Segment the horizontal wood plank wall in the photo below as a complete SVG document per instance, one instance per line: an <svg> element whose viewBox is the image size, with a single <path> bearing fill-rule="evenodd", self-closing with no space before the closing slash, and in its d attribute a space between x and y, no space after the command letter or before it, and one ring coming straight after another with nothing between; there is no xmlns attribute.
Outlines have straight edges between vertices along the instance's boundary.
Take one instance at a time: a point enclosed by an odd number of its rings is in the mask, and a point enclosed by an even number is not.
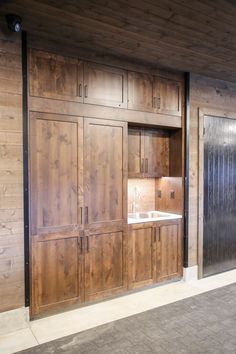
<svg viewBox="0 0 236 354"><path fill-rule="evenodd" d="M23 170L22 147L22 109L21 54L21 39L20 35L11 34L7 35L5 30L5 26L0 24L4 31L0 30L0 138L0 300L0 312L13 309L24 306L24 248L23 225Z"/></svg>
<svg viewBox="0 0 236 354"><path fill-rule="evenodd" d="M199 140L198 136L199 132L198 121L198 113L199 109L208 108L223 110L232 112L236 111L236 84L204 77L199 75L191 74L190 77L190 159L189 202L189 266L193 266L197 264L198 250L198 211L199 193L198 195L199 187L198 164L198 146Z"/></svg>

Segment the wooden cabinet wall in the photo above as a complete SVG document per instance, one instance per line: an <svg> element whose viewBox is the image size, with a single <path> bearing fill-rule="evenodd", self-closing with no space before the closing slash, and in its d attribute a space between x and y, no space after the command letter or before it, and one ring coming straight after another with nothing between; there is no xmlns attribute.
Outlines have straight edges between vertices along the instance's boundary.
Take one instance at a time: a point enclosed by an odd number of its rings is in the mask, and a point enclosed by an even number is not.
<svg viewBox="0 0 236 354"><path fill-rule="evenodd" d="M173 220L160 222L129 224L129 236L128 251L129 259L128 268L129 280L128 278L130 288L142 287L143 285L150 284L173 278L177 278L182 276L182 243L181 220Z"/></svg>
<svg viewBox="0 0 236 354"><path fill-rule="evenodd" d="M128 236L127 213L127 183L129 159L129 176L134 177L157 177L169 175L170 167L169 151L176 145L169 142L170 134L163 130L130 128L128 137L128 123L123 121L123 111L116 108L138 110L143 123L147 122L147 112L156 125L157 112L164 115L164 122L175 120L181 114L180 105L181 84L172 80L158 78L148 74L141 74L106 65L84 61L64 55L59 55L36 50L30 50L29 70L30 148L30 230L31 256L31 317L36 315L72 304L94 300L123 291L129 287L137 287L181 274L179 267L176 272L176 249L179 253L179 226L166 227L147 224L134 227ZM88 112L101 112L91 119ZM181 117L173 126L181 126ZM160 250L168 246L168 254ZM172 170L177 171L179 167L177 162ZM166 261L161 258L162 252L166 258L172 258ZM179 132L175 137L179 145ZM81 108L84 114L78 114Z"/></svg>
<svg viewBox="0 0 236 354"><path fill-rule="evenodd" d="M115 122L95 119L86 119L41 113L31 113L30 119L31 183L31 240L32 262L32 315L69 304L95 299L116 292L123 290L127 287L126 266L126 240L127 204L126 195L127 173L127 127L126 123ZM116 138L116 144L111 140Z"/></svg>
<svg viewBox="0 0 236 354"><path fill-rule="evenodd" d="M30 96L69 101L76 101L82 103L99 105L129 109L173 116L181 116L182 86L182 82L147 74L128 71L120 68L84 61L78 59L37 50L30 50Z"/></svg>
<svg viewBox="0 0 236 354"><path fill-rule="evenodd" d="M133 72L128 72L128 108L136 110L159 113L171 115L181 116L181 83L177 81L159 77L141 73Z"/></svg>

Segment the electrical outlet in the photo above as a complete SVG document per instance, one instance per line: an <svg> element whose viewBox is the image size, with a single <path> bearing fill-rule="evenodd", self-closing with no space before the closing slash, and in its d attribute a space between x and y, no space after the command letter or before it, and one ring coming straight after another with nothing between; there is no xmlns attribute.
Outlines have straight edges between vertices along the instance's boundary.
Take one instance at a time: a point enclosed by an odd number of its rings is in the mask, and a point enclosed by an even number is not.
<svg viewBox="0 0 236 354"><path fill-rule="evenodd" d="M175 191L171 190L173 191L170 191L170 199L175 199Z"/></svg>
<svg viewBox="0 0 236 354"><path fill-rule="evenodd" d="M160 190L157 191L157 196L158 198L162 198L162 191Z"/></svg>

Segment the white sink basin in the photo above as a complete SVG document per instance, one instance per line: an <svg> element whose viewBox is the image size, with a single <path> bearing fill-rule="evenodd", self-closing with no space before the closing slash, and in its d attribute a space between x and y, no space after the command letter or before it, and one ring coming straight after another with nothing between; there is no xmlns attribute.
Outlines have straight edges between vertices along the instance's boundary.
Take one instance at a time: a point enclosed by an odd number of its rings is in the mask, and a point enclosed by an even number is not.
<svg viewBox="0 0 236 354"><path fill-rule="evenodd" d="M182 216L178 214L167 213L159 211L148 211L146 212L129 213L128 216L128 224L145 222L154 221L164 220L177 219L182 218Z"/></svg>

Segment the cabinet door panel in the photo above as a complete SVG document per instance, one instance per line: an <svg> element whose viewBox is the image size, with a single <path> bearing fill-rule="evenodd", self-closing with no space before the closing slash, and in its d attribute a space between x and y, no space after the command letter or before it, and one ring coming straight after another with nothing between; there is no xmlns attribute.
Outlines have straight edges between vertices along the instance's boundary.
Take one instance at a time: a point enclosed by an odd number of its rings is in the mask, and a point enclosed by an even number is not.
<svg viewBox="0 0 236 354"><path fill-rule="evenodd" d="M154 91L154 100L155 110L159 113L161 113L171 115L181 116L181 85L179 82L167 79L157 77L155 78Z"/></svg>
<svg viewBox="0 0 236 354"><path fill-rule="evenodd" d="M153 104L153 78L151 75L134 72L129 72L128 75L128 108L131 109L145 111L153 112L154 109Z"/></svg>
<svg viewBox="0 0 236 354"><path fill-rule="evenodd" d="M125 108L127 107L127 74L125 70L120 69L104 65L97 64L93 63L84 63L84 102L86 103Z"/></svg>
<svg viewBox="0 0 236 354"><path fill-rule="evenodd" d="M143 176L144 168L144 137L142 129L129 128L128 135L128 175L130 178L141 177Z"/></svg>
<svg viewBox="0 0 236 354"><path fill-rule="evenodd" d="M164 280L178 276L181 276L182 272L181 266L182 260L182 252L181 233L181 229L179 224L161 226L159 230L160 234L159 236L160 240L158 247L158 259L159 261L157 267L157 275L159 281Z"/></svg>
<svg viewBox="0 0 236 354"><path fill-rule="evenodd" d="M125 245L124 234L122 231L110 233L104 233L87 236L87 252L85 256L85 296L86 300L91 300L120 291L126 286L125 273Z"/></svg>
<svg viewBox="0 0 236 354"><path fill-rule="evenodd" d="M169 176L169 138L168 133L164 132L160 130L144 130L144 153L145 157L144 170L146 176L150 177L154 177Z"/></svg>
<svg viewBox="0 0 236 354"><path fill-rule="evenodd" d="M81 301L81 280L79 272L79 266L78 241L78 237L68 238L63 238L63 235L61 239L47 239L34 242L33 249L33 275L32 279L33 285L33 293L37 298L36 304L33 302L33 309L34 313L39 313L51 309L75 302Z"/></svg>
<svg viewBox="0 0 236 354"><path fill-rule="evenodd" d="M84 142L84 160L85 182L85 204L88 214L85 221L89 228L96 228L112 225L111 222L116 223L122 223L127 217L126 189L127 175L127 145L126 141L127 137L127 127L126 123L109 121L96 119L85 119Z"/></svg>
<svg viewBox="0 0 236 354"><path fill-rule="evenodd" d="M83 63L74 58L67 57L50 53L35 50L31 50L30 55L30 95L48 98L73 101L83 102L82 92L83 88Z"/></svg>
<svg viewBox="0 0 236 354"><path fill-rule="evenodd" d="M79 257L77 241L81 227L78 215L80 188L79 159L80 161L79 140L81 135L79 118L53 114L47 114L34 112L30 114L30 199L31 208L30 212L31 228L30 232L31 240L31 261L32 282L31 286L32 298L31 314L34 315L58 307L62 307L69 302L82 301L81 289Z"/></svg>
<svg viewBox="0 0 236 354"><path fill-rule="evenodd" d="M131 288L153 283L155 280L155 266L154 239L153 234L155 230L151 227L139 227L131 230L129 234L129 246L128 250L129 260L129 285Z"/></svg>
<svg viewBox="0 0 236 354"><path fill-rule="evenodd" d="M79 223L78 216L78 137L79 126L77 119L69 121L69 117L65 118L59 115L38 113L32 113L30 122L31 132L31 183L32 187L31 191L32 217L32 230L33 234L60 231L64 228L71 228Z"/></svg>

